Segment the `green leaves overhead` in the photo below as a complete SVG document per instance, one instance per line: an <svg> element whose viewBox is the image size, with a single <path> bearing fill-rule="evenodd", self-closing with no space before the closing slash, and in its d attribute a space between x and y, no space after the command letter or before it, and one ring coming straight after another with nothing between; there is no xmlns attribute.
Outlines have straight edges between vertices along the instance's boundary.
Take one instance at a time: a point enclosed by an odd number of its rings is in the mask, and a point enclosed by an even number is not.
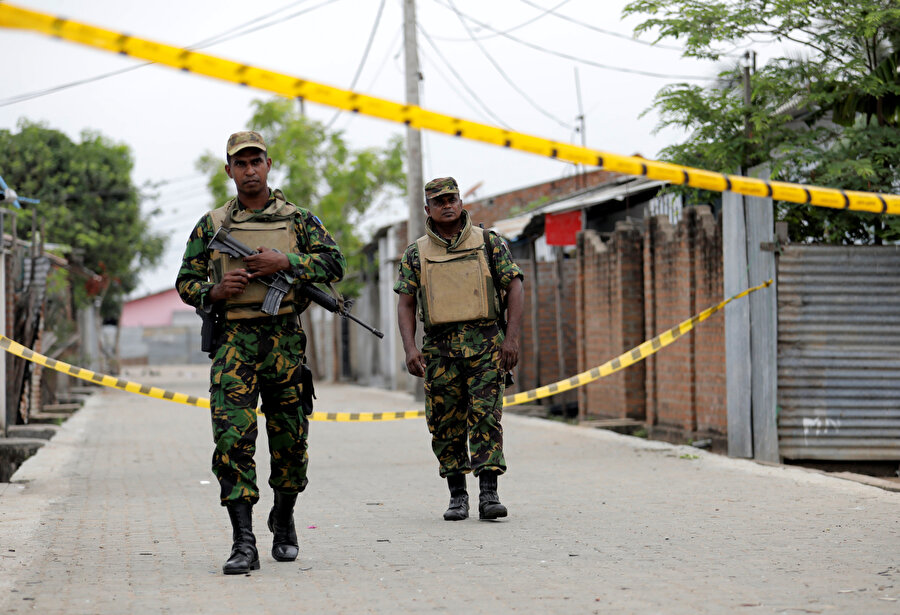
<svg viewBox="0 0 900 615"><path fill-rule="evenodd" d="M661 156L674 162L730 173L767 161L772 167L773 179L857 190L893 193L900 191L900 138L900 72L900 3L894 0L638 0L627 5L624 14L646 16L635 32L654 33L659 39L676 38L684 47L684 55L723 61L715 87L705 89L689 84L672 84L659 92L653 106L661 113L660 127L677 127L691 135L683 142L664 149ZM789 221L794 240L842 243L877 243L897 240L900 222L890 217L833 211L805 206L778 204L778 217ZM741 54L755 47L771 52L774 42L781 51L754 72L751 78L751 106L744 106ZM694 193L696 199L716 198Z"/></svg>

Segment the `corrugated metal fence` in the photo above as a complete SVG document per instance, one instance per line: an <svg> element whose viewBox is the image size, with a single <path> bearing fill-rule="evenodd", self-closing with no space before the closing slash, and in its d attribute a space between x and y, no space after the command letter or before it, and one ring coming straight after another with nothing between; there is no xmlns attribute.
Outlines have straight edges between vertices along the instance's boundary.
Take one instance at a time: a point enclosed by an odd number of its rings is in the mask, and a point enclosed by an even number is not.
<svg viewBox="0 0 900 615"><path fill-rule="evenodd" d="M791 459L828 460L900 460L900 246L880 247L790 246L785 248L778 261L778 428L780 456Z"/></svg>

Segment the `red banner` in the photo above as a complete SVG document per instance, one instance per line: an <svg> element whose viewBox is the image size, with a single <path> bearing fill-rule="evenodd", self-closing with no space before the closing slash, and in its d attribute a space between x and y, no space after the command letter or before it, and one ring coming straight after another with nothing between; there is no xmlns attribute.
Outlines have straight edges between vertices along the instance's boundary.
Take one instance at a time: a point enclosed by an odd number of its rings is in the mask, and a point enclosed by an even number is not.
<svg viewBox="0 0 900 615"><path fill-rule="evenodd" d="M583 210L576 210L562 213L550 214L545 214L545 231L546 243L549 245L564 246L575 245L577 232L583 229Z"/></svg>

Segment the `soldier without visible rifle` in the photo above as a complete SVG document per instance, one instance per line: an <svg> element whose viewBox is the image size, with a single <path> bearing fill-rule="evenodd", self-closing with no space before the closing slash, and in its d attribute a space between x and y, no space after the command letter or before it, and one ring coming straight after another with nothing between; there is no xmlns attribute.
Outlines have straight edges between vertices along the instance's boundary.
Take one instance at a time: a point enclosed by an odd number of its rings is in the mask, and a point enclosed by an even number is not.
<svg viewBox="0 0 900 615"><path fill-rule="evenodd" d="M301 284L337 282L343 275L345 260L333 238L313 213L287 202L280 190L268 188L267 177L272 165L263 136L247 131L233 134L227 141L225 171L235 184L238 196L201 218L189 237L175 286L184 302L209 314L217 313L212 356L210 399L214 445L212 468L220 487L220 503L227 508L233 531L233 549L222 570L227 574L241 574L261 567L252 526L252 506L260 499L254 459L257 426L256 407L260 398L269 442L271 471L268 482L274 493L274 504L268 516L268 526L273 535L272 557L278 561L294 561L298 555L298 542L292 513L297 497L307 486L307 444L312 382L303 360L307 338L297 317L310 303L298 290ZM257 250L242 259L209 247L211 241L220 228L228 229L228 235ZM287 279L289 288L277 305L266 299L270 289L262 280Z"/></svg>
<svg viewBox="0 0 900 615"><path fill-rule="evenodd" d="M401 260L399 278L393 289L399 294L398 323L406 355L406 367L412 375L425 378L426 418L441 476L447 479L451 498L444 520L461 520L468 517L469 509L466 474L472 471L480 480L479 519L490 520L507 516L507 509L500 503L496 478L505 472L501 420L505 376L517 365L524 299L523 273L510 256L509 248L502 238L473 225L461 201L456 181L449 177L432 180L425 185L426 234L407 248ZM424 323L424 341L421 351L415 346L416 316ZM508 323L504 332L504 307Z"/></svg>

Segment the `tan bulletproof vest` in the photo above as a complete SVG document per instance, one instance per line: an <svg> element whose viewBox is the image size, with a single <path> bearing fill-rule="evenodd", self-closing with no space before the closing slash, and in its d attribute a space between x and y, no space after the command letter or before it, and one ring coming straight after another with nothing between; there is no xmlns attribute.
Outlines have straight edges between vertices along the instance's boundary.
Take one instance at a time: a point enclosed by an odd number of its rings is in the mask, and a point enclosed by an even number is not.
<svg viewBox="0 0 900 615"><path fill-rule="evenodd" d="M274 201L259 211L239 209L235 198L210 213L214 232L224 225L228 228L234 238L252 249L262 246L277 250L285 254L296 251L297 239L294 229L293 214L297 211L295 206L287 202L279 190L273 190ZM269 316L260 309L269 287L257 280L252 280L241 294L229 298L224 302L227 320L263 317ZM215 250L210 254L209 273L211 281L219 282L228 271L246 268L243 260ZM282 300L278 315L294 312L294 292L292 288Z"/></svg>
<svg viewBox="0 0 900 615"><path fill-rule="evenodd" d="M427 328L437 325L485 319L494 320L498 318L499 310L498 301L485 251L484 233L479 229L472 229L469 218L458 239L451 244L439 237L432 229L428 220L426 224L427 234L416 241L420 264L420 286L418 294L419 317Z"/></svg>

